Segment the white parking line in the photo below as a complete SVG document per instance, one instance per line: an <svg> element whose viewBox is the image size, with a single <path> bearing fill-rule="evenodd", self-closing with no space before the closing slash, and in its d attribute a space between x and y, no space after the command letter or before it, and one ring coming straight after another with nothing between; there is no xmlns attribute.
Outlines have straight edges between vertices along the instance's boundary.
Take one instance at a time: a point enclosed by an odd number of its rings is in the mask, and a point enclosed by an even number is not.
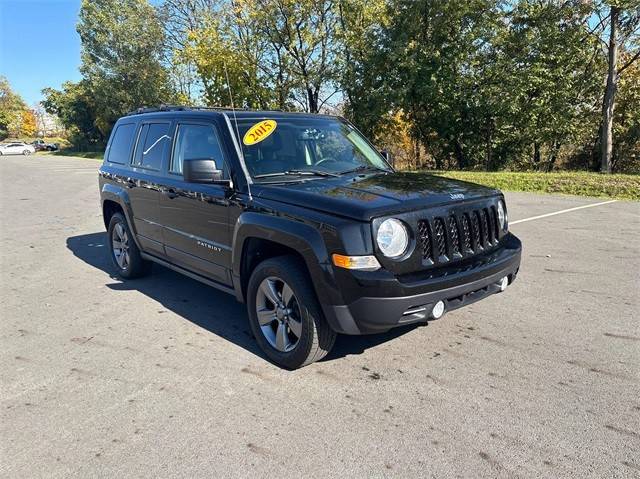
<svg viewBox="0 0 640 479"><path fill-rule="evenodd" d="M519 220L514 221L509 223L510 226L520 223L539 219L561 214L570 212L582 209L594 207L608 204L613 203L618 201L616 200L610 200L603 202L595 203L572 208L550 213L536 216Z"/></svg>

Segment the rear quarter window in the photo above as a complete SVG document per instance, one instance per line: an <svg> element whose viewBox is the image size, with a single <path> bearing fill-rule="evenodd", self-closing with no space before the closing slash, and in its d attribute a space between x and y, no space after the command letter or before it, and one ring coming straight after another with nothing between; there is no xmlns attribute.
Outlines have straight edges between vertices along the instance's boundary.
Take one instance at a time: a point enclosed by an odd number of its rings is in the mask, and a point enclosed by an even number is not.
<svg viewBox="0 0 640 479"><path fill-rule="evenodd" d="M106 154L106 158L108 162L120 164L127 164L130 157L133 140L135 132L135 123L124 123L117 126L114 132Z"/></svg>

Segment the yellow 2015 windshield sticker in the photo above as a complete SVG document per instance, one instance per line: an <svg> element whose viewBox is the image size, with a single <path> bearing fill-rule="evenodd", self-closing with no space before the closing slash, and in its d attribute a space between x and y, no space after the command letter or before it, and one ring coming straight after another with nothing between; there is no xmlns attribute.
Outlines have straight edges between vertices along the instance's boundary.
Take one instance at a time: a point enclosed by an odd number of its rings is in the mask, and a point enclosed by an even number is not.
<svg viewBox="0 0 640 479"><path fill-rule="evenodd" d="M245 134L243 138L243 143L248 146L253 145L262 141L271 135L275 131L277 124L275 120L264 120L252 126Z"/></svg>

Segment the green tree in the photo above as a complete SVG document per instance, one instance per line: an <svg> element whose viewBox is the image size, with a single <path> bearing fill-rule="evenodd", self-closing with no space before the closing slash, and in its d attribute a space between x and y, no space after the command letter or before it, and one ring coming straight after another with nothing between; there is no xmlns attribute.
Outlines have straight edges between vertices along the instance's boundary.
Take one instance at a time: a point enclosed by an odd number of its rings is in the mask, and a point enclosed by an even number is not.
<svg viewBox="0 0 640 479"><path fill-rule="evenodd" d="M553 169L558 163L563 151L574 153L590 141L598 127L598 101L604 63L598 42L590 37L588 20L593 8L585 1L523 0L507 4L497 1L485 0L438 2L434 0L393 0L390 5L390 25L385 30L382 65L387 66L386 75L394 96L393 110L403 110L412 126L414 136L425 145L437 168L445 167L494 169L503 167Z"/></svg>
<svg viewBox="0 0 640 479"><path fill-rule="evenodd" d="M278 56L289 74L292 83L291 97L302 109L316 114L339 91L337 87L336 36L338 25L338 18L334 0L256 0L254 17L266 43L272 46L272 54Z"/></svg>
<svg viewBox="0 0 640 479"><path fill-rule="evenodd" d="M532 164L535 169L553 170L562 147L584 144L597 128L597 107L603 63L599 55L599 44L588 33L586 21L590 14L589 6L580 0L562 2L529 0L522 0L508 13L509 27L496 41L497 61L489 68L495 87L486 97L495 97L494 107L498 114L497 148L502 150L502 163L524 161L525 165Z"/></svg>
<svg viewBox="0 0 640 479"><path fill-rule="evenodd" d="M82 64L80 68L86 87L94 97L96 117L95 125L106 137L116 119L127 112L142 106L151 106L163 103L170 103L176 98L171 89L167 72L162 63L164 34L158 11L145 0L82 0L77 30L81 38L82 50L81 56Z"/></svg>
<svg viewBox="0 0 640 479"><path fill-rule="evenodd" d="M499 25L500 11L496 0L455 0L444 2L433 0L391 0L390 5L390 25L385 31L383 63L387 66L386 77L395 96L395 108L401 109L412 124L413 134L434 157L437 168L444 168L452 158L458 168L465 168L472 165L477 152L478 139L491 134L483 131L491 119L491 113L479 93L479 87L484 69L491 59L492 51L491 46Z"/></svg>
<svg viewBox="0 0 640 479"><path fill-rule="evenodd" d="M50 114L56 115L61 123L70 134L70 139L77 149L93 149L103 145L106 138L105 133L97 127L98 109L95 97L85 79L77 83L71 82L65 82L60 90L49 88L43 89L44 100L41 102L46 111Z"/></svg>
<svg viewBox="0 0 640 479"><path fill-rule="evenodd" d="M178 97L180 103L193 103L198 101L202 84L201 78L193 58L184 55L185 50L193 42L192 33L207 28L207 23L213 13L222 14L223 12L219 7L222 0L163 0L158 9L160 20L164 29L163 61L168 65L168 72L171 83Z"/></svg>
<svg viewBox="0 0 640 479"><path fill-rule="evenodd" d="M238 105L258 108L301 109L316 113L338 93L338 65L336 60L338 19L336 5L333 0L221 0L200 16L198 24L187 33L187 40L182 50L174 56L184 58L186 64L195 65L202 85L206 103L228 105L230 101L227 85L227 73L235 101ZM179 5L181 12L188 8L189 0L171 0L173 10Z"/></svg>
<svg viewBox="0 0 640 479"><path fill-rule="evenodd" d="M346 116L358 126L366 135L375 140L385 137L397 118L391 110L391 94L385 81L387 67L381 54L380 35L381 30L388 22L390 13L387 9L385 0L341 0L336 3L339 22L339 27L336 34L337 50L336 60L339 74L338 79L345 101L344 109Z"/></svg>
<svg viewBox="0 0 640 479"><path fill-rule="evenodd" d="M187 62L191 62L196 66L203 88L206 104L220 106L231 106L232 99L235 106L262 109L279 107L284 108L287 94L279 95L280 90L277 85L277 76L270 67L270 61L266 58L271 54L270 44L264 46L259 40L251 8L252 1L242 0L232 1L224 12L209 15L200 28L191 32L182 55ZM279 96L281 100L277 106L275 101Z"/></svg>
<svg viewBox="0 0 640 479"><path fill-rule="evenodd" d="M598 33L605 40L608 63L606 82L602 103L602 122L600 132L601 160L601 171L608 173L612 172L612 164L614 140L613 136L616 98L619 80L624 71L640 58L640 5L638 0L609 0L598 3L596 13L600 19L599 23L602 27ZM622 47L628 54L624 62L620 62L620 51Z"/></svg>
<svg viewBox="0 0 640 479"><path fill-rule="evenodd" d="M10 136L18 136L22 123L22 114L27 108L25 103L21 97L12 90L7 78L0 76L0 141Z"/></svg>
<svg viewBox="0 0 640 479"><path fill-rule="evenodd" d="M619 80L614 121L613 122L613 144L612 171L618 171L640 173L640 62L632 62ZM621 59L624 63L630 59L629 54L623 54Z"/></svg>

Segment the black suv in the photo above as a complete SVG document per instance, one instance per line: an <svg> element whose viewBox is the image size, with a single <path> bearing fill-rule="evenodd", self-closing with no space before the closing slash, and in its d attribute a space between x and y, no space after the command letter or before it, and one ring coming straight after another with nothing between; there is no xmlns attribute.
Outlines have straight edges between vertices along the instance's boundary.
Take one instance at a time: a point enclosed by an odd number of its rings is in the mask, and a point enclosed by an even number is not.
<svg viewBox="0 0 640 479"><path fill-rule="evenodd" d="M338 117L293 113L176 107L162 107L155 109L141 109L118 120L111 135L100 172L101 201L111 257L121 277L133 279L148 272L153 261L232 294L247 305L250 325L257 341L271 361L288 368L297 368L323 358L332 348L337 333L353 335L382 332L401 325L424 322L506 288L515 278L520 264L521 242L508 231L507 212L502 193L493 189L421 173L399 173L350 123Z"/></svg>

